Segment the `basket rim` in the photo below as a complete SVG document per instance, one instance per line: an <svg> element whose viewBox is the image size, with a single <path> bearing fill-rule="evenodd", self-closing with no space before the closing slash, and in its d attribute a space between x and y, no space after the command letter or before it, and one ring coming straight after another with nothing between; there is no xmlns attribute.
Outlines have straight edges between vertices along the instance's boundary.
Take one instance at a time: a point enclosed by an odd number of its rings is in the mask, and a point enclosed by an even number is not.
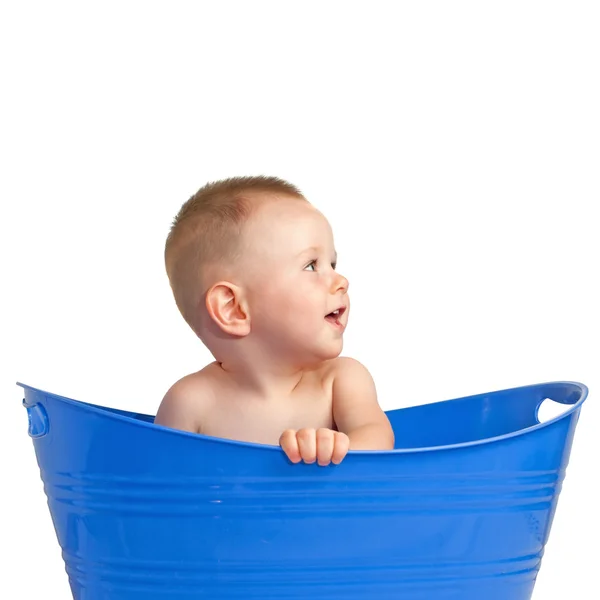
<svg viewBox="0 0 600 600"><path fill-rule="evenodd" d="M571 387L580 392L580 398L574 403L569 405L565 411L552 419L497 436L452 444L411 448L397 448L390 450L350 450L347 455L366 456L413 454L437 451L455 450L490 444L529 434L552 426L578 412L588 396L588 387L580 382L564 380L547 382L515 387L478 394L415 405L384 411L389 413L473 399L480 396L486 396L536 388L545 388L555 386ZM74 399L37 388L17 381L16 385L35 394L41 394L50 398L111 419L159 431L163 434L174 436L191 438L219 445L223 444L236 446L242 448L281 453L284 451L278 446L228 439L174 429L143 420L138 417L155 418L152 415L108 407ZM32 407L37 403L28 403L25 398L22 403L26 407Z"/></svg>

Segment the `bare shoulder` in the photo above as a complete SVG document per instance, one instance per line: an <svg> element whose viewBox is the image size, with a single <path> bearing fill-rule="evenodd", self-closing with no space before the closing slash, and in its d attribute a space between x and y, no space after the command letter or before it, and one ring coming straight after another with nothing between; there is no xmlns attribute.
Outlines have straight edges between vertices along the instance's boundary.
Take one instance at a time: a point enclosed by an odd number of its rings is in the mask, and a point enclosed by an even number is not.
<svg viewBox="0 0 600 600"><path fill-rule="evenodd" d="M319 371L324 381L328 379L332 381L341 377L346 377L360 371L365 371L368 375L368 371L364 365L354 358L341 356L325 361L320 367Z"/></svg>
<svg viewBox="0 0 600 600"><path fill-rule="evenodd" d="M335 413L351 411L368 407L378 408L377 392L373 378L367 368L356 359L348 357L338 357L332 367L332 379L333 383L332 390L333 409Z"/></svg>
<svg viewBox="0 0 600 600"><path fill-rule="evenodd" d="M362 363L355 359L350 357L339 357L331 361L331 367L334 384L341 385L350 385L359 383L366 384L372 384L374 387L374 381L369 371Z"/></svg>
<svg viewBox="0 0 600 600"><path fill-rule="evenodd" d="M186 376L179 380L169 388L160 405L154 423L168 427L196 433L200 432L203 419L210 409L216 396L216 382L209 365L200 371Z"/></svg>

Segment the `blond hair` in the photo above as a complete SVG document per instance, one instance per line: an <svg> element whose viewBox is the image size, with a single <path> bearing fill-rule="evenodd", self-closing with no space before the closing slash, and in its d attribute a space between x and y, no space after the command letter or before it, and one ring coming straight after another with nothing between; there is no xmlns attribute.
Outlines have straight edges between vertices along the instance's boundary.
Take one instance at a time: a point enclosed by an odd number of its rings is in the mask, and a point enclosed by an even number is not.
<svg viewBox="0 0 600 600"><path fill-rule="evenodd" d="M203 291L206 266L220 262L232 263L241 253L240 235L243 227L252 213L254 206L252 199L257 194L281 194L305 199L297 187L277 177L257 176L245 176L226 179L207 183L183 204L173 221L165 246L165 265L176 303L183 317L199 337L198 307Z"/></svg>

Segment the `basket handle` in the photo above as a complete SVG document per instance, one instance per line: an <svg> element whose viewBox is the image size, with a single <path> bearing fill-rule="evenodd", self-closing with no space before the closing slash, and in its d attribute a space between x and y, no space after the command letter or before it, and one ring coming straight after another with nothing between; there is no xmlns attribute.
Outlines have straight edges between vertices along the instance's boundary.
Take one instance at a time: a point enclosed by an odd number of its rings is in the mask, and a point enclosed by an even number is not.
<svg viewBox="0 0 600 600"><path fill-rule="evenodd" d="M535 418L538 423L542 422L539 417L539 412L542 405L548 401L556 404L569 405L576 404L587 392L587 388L581 385L577 385L570 383L550 383L540 387L537 400L535 407ZM555 417L559 416L568 409L564 409L558 413Z"/></svg>
<svg viewBox="0 0 600 600"><path fill-rule="evenodd" d="M47 413L44 407L40 403L30 404L24 399L23 404L27 411L28 419L28 433L31 438L39 438L45 436L49 430L49 422Z"/></svg>

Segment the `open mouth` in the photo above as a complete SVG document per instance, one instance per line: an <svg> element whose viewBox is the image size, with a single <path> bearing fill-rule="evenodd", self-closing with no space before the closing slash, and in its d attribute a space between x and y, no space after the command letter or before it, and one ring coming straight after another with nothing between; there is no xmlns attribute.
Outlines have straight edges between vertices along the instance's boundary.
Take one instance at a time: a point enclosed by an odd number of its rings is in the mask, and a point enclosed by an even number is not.
<svg viewBox="0 0 600 600"><path fill-rule="evenodd" d="M326 320L332 324L337 326L341 326L340 318L344 313L346 311L346 307L341 307L331 312L325 316L325 320Z"/></svg>

